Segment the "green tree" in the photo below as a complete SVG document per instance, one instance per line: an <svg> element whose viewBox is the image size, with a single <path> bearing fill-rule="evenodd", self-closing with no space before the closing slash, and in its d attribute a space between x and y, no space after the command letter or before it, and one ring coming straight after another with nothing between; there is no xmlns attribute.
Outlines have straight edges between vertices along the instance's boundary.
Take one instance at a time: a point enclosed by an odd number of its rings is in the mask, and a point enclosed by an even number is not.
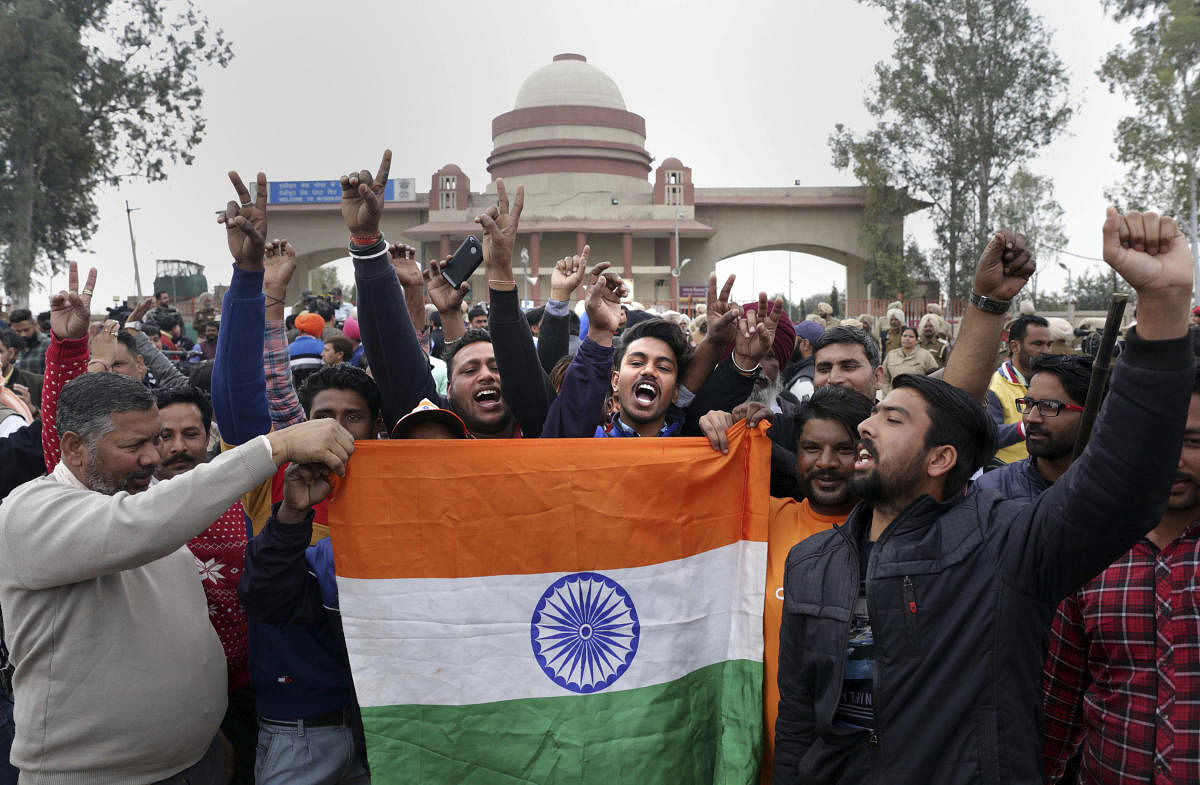
<svg viewBox="0 0 1200 785"><path fill-rule="evenodd" d="M1186 216L1185 227L1191 236L1197 283L1200 283L1200 232L1197 225L1197 180L1200 163L1200 10L1194 0L1107 0L1106 5L1118 20L1150 16L1148 22L1134 31L1130 46L1118 47L1108 54L1098 74L1111 91L1120 90L1137 108L1137 114L1120 119L1116 130L1117 160L1126 166L1126 178L1109 197L1133 209L1150 209Z"/></svg>
<svg viewBox="0 0 1200 785"><path fill-rule="evenodd" d="M226 65L232 56L230 47L189 0L167 13L156 0L7 0L0 4L0 123L6 131L0 141L0 280L16 304L27 304L33 271L42 261L56 269L68 249L86 241L95 230L96 208L93 196L99 186L115 184L122 176L134 176L153 181L165 179L169 163L190 163L206 126L200 112L203 96L196 69L209 64Z"/></svg>
<svg viewBox="0 0 1200 785"><path fill-rule="evenodd" d="M896 33L892 61L876 64L876 79L864 103L877 121L876 127L860 137L838 124L831 138L835 164L861 157L842 153L856 151L874 160L885 174L882 181L901 184L932 202L937 246L934 255L951 299L964 294L973 264L992 230L992 197L1014 167L1027 160L1064 128L1073 112L1067 93L1068 71L1052 49L1050 33L1022 0L859 0L885 10L888 24Z"/></svg>
<svg viewBox="0 0 1200 785"><path fill-rule="evenodd" d="M1133 295L1133 289L1119 276L1098 270L1093 272L1086 271L1073 279L1066 292L1075 299L1075 307L1079 310L1093 310L1106 311L1109 305L1111 293L1122 292Z"/></svg>
<svg viewBox="0 0 1200 785"><path fill-rule="evenodd" d="M1063 248L1068 242L1063 222L1064 211L1053 195L1053 183L1051 179L1033 174L1024 167L1020 167L1010 177L997 201L995 212L996 225L1013 229L1025 235L1028 245L1038 262L1038 271L1030 280L1030 292L1035 304L1039 304L1037 283L1040 271L1047 268L1057 261L1059 249Z"/></svg>
<svg viewBox="0 0 1200 785"><path fill-rule="evenodd" d="M336 267L331 265L327 265L314 270L310 273L309 280L309 287L314 294L319 295L327 294L333 288L337 287L341 288L341 284Z"/></svg>

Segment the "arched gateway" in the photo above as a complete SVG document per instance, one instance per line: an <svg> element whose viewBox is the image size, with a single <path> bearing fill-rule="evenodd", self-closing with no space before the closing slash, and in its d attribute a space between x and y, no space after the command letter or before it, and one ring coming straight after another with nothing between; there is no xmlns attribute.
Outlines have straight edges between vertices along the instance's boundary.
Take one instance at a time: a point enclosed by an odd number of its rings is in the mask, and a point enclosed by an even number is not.
<svg viewBox="0 0 1200 785"><path fill-rule="evenodd" d="M469 178L458 165L448 164L433 174L428 193L396 187L385 213L383 228L389 240L419 246L425 260L450 253L466 235L480 232L473 218L496 200L494 178L503 177L511 193L524 184L526 197L514 267L526 299L541 303L549 293L549 272L556 260L590 245L593 260L609 260L633 285L636 300L676 307L680 296L698 291L721 259L756 250L792 250L824 257L846 266L848 298L866 297L862 274L864 251L859 243L865 188L698 188L693 184L692 169L673 157L654 167L645 146L645 118L628 111L616 83L579 54L561 54L529 76L521 86L513 109L492 121L493 151L486 164L492 179L481 192L472 192ZM272 188L271 236L289 238L301 253L289 298L297 298L311 271L346 254L336 189L316 183L286 183ZM485 286L481 270L472 282L475 292ZM896 216L895 236L902 237L903 216ZM393 176L405 165L399 159L393 163Z"/></svg>

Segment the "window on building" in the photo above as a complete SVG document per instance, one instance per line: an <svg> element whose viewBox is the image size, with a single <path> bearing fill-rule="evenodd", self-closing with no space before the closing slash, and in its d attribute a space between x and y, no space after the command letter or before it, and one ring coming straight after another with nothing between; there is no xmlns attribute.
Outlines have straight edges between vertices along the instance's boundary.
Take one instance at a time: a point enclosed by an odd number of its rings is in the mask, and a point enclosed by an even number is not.
<svg viewBox="0 0 1200 785"><path fill-rule="evenodd" d="M457 193L453 190L442 190L440 194L440 209L445 210L452 210L457 209Z"/></svg>
<svg viewBox="0 0 1200 785"><path fill-rule="evenodd" d="M665 204L678 206L683 204L683 185L667 185L665 189Z"/></svg>
<svg viewBox="0 0 1200 785"><path fill-rule="evenodd" d="M671 185L680 184L682 180L681 176L681 172L677 171L668 171L666 177L667 177L666 182Z"/></svg>

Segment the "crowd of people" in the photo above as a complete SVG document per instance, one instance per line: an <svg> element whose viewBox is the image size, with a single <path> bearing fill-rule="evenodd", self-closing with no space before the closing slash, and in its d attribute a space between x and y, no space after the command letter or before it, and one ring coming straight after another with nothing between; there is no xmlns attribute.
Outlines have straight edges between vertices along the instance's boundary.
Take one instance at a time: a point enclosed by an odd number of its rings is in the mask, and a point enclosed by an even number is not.
<svg viewBox="0 0 1200 785"><path fill-rule="evenodd" d="M418 261L414 248L388 242L381 230L391 153L377 169L342 176L342 207L358 297L352 306L336 291L287 303L297 252L286 239L269 239L266 176L249 185L230 172L236 197L219 216L235 266L221 308L198 310L194 346L165 291L118 319L92 317L96 270L52 297L45 318L13 309L0 333L4 379L0 392L0 604L3 620L4 781L51 783L367 783L371 776L339 612L325 498L361 439L704 438L724 452L732 424L771 422L770 508L765 590L762 783L1179 783L1200 781L1200 382L1187 321L1193 285L1191 251L1172 218L1109 209L1102 230L1104 258L1137 291L1137 323L1127 333L1095 428L1081 436L1094 360L1038 315L1007 316L1036 265L1022 235L1000 230L979 259L969 306L956 332L935 308L911 324L902 310L839 322L828 308L793 323L779 298L736 304L714 274L699 316L657 315L629 306L625 284L589 251L556 262L546 305L522 312L512 261L525 195L496 180L497 202L478 217L488 292L475 302L440 275L447 260Z"/></svg>

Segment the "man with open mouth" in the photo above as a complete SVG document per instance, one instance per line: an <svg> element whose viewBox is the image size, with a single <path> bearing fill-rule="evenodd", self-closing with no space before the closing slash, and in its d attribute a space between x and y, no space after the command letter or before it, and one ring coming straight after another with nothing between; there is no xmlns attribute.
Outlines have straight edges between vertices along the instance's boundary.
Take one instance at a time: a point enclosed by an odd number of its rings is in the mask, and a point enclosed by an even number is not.
<svg viewBox="0 0 1200 785"><path fill-rule="evenodd" d="M786 561L779 661L780 703L773 774L776 785L796 783L1042 783L1040 689L1050 623L1058 604L1117 559L1160 522L1177 470L1194 371L1186 324L1192 284L1191 251L1174 221L1151 214L1119 214L1110 207L1103 228L1104 258L1139 294L1139 315L1088 448L1072 467L1031 506L1012 503L990 490L964 495L967 480L993 453L997 429L983 405L1004 313L1036 267L1021 235L996 233L978 262L969 312L943 381L920 375L899 375L892 391L860 426L850 490L863 499L842 526L809 537L793 548Z"/></svg>

